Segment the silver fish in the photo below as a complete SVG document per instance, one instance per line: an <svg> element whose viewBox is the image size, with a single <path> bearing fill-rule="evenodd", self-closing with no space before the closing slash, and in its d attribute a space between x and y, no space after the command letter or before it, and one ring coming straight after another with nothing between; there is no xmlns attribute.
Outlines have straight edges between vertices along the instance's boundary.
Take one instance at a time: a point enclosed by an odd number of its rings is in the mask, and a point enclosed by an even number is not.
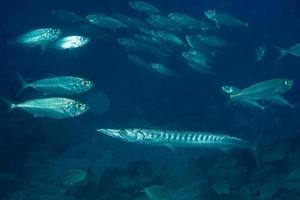
<svg viewBox="0 0 300 200"><path fill-rule="evenodd" d="M273 79L261 82L260 82L243 89L237 93L230 95L231 100L247 100L251 101L256 100L268 100L281 95L283 94L292 88L294 84L294 81L289 79Z"/></svg>
<svg viewBox="0 0 300 200"><path fill-rule="evenodd" d="M214 74L214 73L211 68L212 62L207 55L204 54L196 50L187 50L189 51L182 52L183 59L184 58L187 62L188 66L189 66L196 71L199 72L207 74Z"/></svg>
<svg viewBox="0 0 300 200"><path fill-rule="evenodd" d="M197 34L199 35L186 36L190 39L188 40L194 40L194 44L196 39L197 40L199 40L195 42L201 43L210 47L220 48L223 47L227 46L230 44L227 41L220 37L215 35L207 35Z"/></svg>
<svg viewBox="0 0 300 200"><path fill-rule="evenodd" d="M87 21L83 18L75 13L71 11L65 10L53 10L52 12L51 10L51 15L55 18L65 23L74 24L87 23Z"/></svg>
<svg viewBox="0 0 300 200"><path fill-rule="evenodd" d="M134 34L133 37L136 39L149 44L154 46L165 51L165 52L170 53L172 52L172 48L170 46L166 45L162 45L162 41L161 39L157 37L153 37L152 35L148 33L149 35L138 34Z"/></svg>
<svg viewBox="0 0 300 200"><path fill-rule="evenodd" d="M50 46L51 48L60 49L64 49L62 50L69 49L73 49L82 47L86 45L90 42L90 38L81 36L68 36L61 38L57 40L52 44Z"/></svg>
<svg viewBox="0 0 300 200"><path fill-rule="evenodd" d="M145 53L153 55L159 55L157 56L167 57L168 55L168 53L150 44L140 41L135 40L130 38L122 37L124 38L119 38L117 39L118 43L124 47L128 52L139 53Z"/></svg>
<svg viewBox="0 0 300 200"><path fill-rule="evenodd" d="M281 95L277 95L266 99L250 100L246 98L238 98L237 97L236 102L246 106L256 107L262 109L260 110L264 110L265 108L265 104L267 103L276 104L274 105L288 106L292 108L294 108L294 105L292 104L282 96ZM222 91L228 95L238 94L238 93L242 90L235 87L226 85L224 86L222 86Z"/></svg>
<svg viewBox="0 0 300 200"><path fill-rule="evenodd" d="M111 16L114 18L120 21L121 21L130 27L134 29L135 29L139 30L148 28L148 26L141 20L137 18L129 17L125 15L119 13L115 13Z"/></svg>
<svg viewBox="0 0 300 200"><path fill-rule="evenodd" d="M212 56L214 56L217 52L216 48L211 47L204 44L198 39L196 35L186 35L186 41L189 46L193 49L200 51L201 53L208 54Z"/></svg>
<svg viewBox="0 0 300 200"><path fill-rule="evenodd" d="M129 7L130 7L135 10L141 13L144 13L148 15L161 13L160 12L159 9L149 3L142 1L131 1L128 3Z"/></svg>
<svg viewBox="0 0 300 200"><path fill-rule="evenodd" d="M266 53L266 46L260 46L256 48L254 54L255 61L259 62L262 61L262 60L264 57Z"/></svg>
<svg viewBox="0 0 300 200"><path fill-rule="evenodd" d="M154 71L159 73L163 75L170 76L171 76L175 75L173 71L166 66L162 64L158 63L152 63L150 64L153 70Z"/></svg>
<svg viewBox="0 0 300 200"><path fill-rule="evenodd" d="M138 56L132 54L128 54L128 60L137 66L142 68L145 69L149 69L151 68L150 64L143 59Z"/></svg>
<svg viewBox="0 0 300 200"><path fill-rule="evenodd" d="M106 15L102 13L94 13L96 14L91 14L86 16L86 19L91 23L103 29L109 29L114 30L122 28L128 28L128 26L124 23L123 22L111 17Z"/></svg>
<svg viewBox="0 0 300 200"><path fill-rule="evenodd" d="M146 20L148 24L158 29L173 32L180 32L181 30L180 26L179 26L169 18L165 16L156 14L157 15L150 15Z"/></svg>
<svg viewBox="0 0 300 200"><path fill-rule="evenodd" d="M226 12L220 11L221 10L209 9L211 10L206 10L204 13L207 18L216 24L217 28L220 28L220 25L229 26L229 27L242 26L248 27L249 24L244 22L232 15Z"/></svg>
<svg viewBox="0 0 300 200"><path fill-rule="evenodd" d="M183 46L185 45L183 41L177 36L174 34L163 31L154 31L152 30L148 32L148 34L160 41L165 42L171 45L176 46Z"/></svg>
<svg viewBox="0 0 300 200"><path fill-rule="evenodd" d="M38 46L43 47L47 47L47 45L55 41L62 33L63 32L59 29L51 28L42 28L38 29L35 29L24 34L18 37L9 44L15 45L19 45L27 47L34 47Z"/></svg>
<svg viewBox="0 0 300 200"><path fill-rule="evenodd" d="M265 106L261 104L262 103L254 100L253 101L245 99L237 99L235 102L248 107L255 107L260 109L263 110L265 109ZM221 87L223 92L227 95L229 96L235 94L239 93L241 90L241 89L231 86L226 85Z"/></svg>
<svg viewBox="0 0 300 200"><path fill-rule="evenodd" d="M89 108L87 105L75 100L64 98L45 98L43 99L38 99L28 100L24 102L16 104L5 100L5 102L9 105L10 109L10 110L19 109L23 110L29 113L33 114L34 117L43 117L55 119L61 119L74 117L82 114L86 112Z"/></svg>
<svg viewBox="0 0 300 200"><path fill-rule="evenodd" d="M217 148L221 149L232 148L236 148L254 150L256 149L255 145L251 144L251 143L240 138L227 135L217 134L218 133L202 132L185 131L167 130L142 129L97 129L98 132L102 133L115 138L128 142L138 143L143 144L164 146L175 147L196 147Z"/></svg>
<svg viewBox="0 0 300 200"><path fill-rule="evenodd" d="M52 95L74 95L83 93L89 90L94 87L94 83L91 81L83 78L71 76L60 76L51 78L47 78L35 81L30 83L26 83L22 77L18 74L18 77L20 81L22 86L18 93L18 95L26 89L28 88L32 88L45 94Z"/></svg>
<svg viewBox="0 0 300 200"><path fill-rule="evenodd" d="M193 29L205 31L213 29L212 28L209 24L203 21L199 20L196 19L190 16L180 13L171 13L167 15L169 16L168 17L176 23L182 27L193 30Z"/></svg>
<svg viewBox="0 0 300 200"><path fill-rule="evenodd" d="M279 54L280 54L278 58L277 58L275 62L277 62L281 59L288 54L298 57L300 57L300 43L298 43L296 44L291 47L287 49L284 49L280 47L275 47L279 50Z"/></svg>

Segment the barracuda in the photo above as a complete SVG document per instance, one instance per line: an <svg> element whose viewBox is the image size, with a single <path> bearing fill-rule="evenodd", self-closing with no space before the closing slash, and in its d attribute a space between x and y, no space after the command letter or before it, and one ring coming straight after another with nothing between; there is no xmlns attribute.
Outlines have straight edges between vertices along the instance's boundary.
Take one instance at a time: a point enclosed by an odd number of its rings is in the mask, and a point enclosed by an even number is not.
<svg viewBox="0 0 300 200"><path fill-rule="evenodd" d="M256 150L256 146L245 140L236 137L207 132L195 132L185 131L165 130L143 129L97 129L97 131L112 137L128 142L152 145L156 145L174 147L199 147L214 148L225 149L232 148L247 149L255 151Z"/></svg>

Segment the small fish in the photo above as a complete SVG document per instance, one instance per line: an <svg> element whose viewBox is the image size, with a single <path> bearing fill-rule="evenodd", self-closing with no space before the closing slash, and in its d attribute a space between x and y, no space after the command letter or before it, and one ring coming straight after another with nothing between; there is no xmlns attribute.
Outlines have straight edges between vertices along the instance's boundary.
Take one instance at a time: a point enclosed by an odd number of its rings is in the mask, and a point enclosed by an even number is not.
<svg viewBox="0 0 300 200"><path fill-rule="evenodd" d="M174 72L166 66L162 64L158 63L152 63L150 64L152 69L153 69L153 71L157 72L163 75L169 76L173 76L174 74Z"/></svg>
<svg viewBox="0 0 300 200"><path fill-rule="evenodd" d="M135 29L139 30L148 28L148 26L141 20L137 18L129 17L119 13L115 13L111 16L114 18L120 21L121 21L130 27L134 29Z"/></svg>
<svg viewBox="0 0 300 200"><path fill-rule="evenodd" d="M235 101L235 102L245 106L251 107L255 107L260 109L263 110L265 109L264 104L263 106L260 102L253 100L253 101L245 99L238 99L236 100ZM241 89L231 86L226 85L221 87L223 92L227 95L229 96L231 95L238 94L241 90Z"/></svg>
<svg viewBox="0 0 300 200"><path fill-rule="evenodd" d="M103 29L118 30L116 29L126 28L127 30L128 26L124 23L116 19L106 15L102 13L97 13L95 14L91 14L86 16L86 19L91 23Z"/></svg>
<svg viewBox="0 0 300 200"><path fill-rule="evenodd" d="M150 15L146 20L148 24L158 29L173 32L180 32L181 30L180 26L177 25L174 21L169 18L165 16L156 14L157 15Z"/></svg>
<svg viewBox="0 0 300 200"><path fill-rule="evenodd" d="M182 27L187 29L194 30L194 29L199 30L205 31L213 29L209 26L209 24L200 20L198 20L190 16L180 13L171 13L167 15L169 16L168 17L176 23Z"/></svg>
<svg viewBox="0 0 300 200"><path fill-rule="evenodd" d="M90 38L81 36L68 36L61 38L57 40L52 44L50 46L51 48L58 49L64 49L62 50L69 49L73 49L82 47L86 45L90 42Z"/></svg>
<svg viewBox="0 0 300 200"><path fill-rule="evenodd" d="M193 49L200 51L201 53L208 54L212 56L214 56L217 52L216 48L211 47L206 45L198 39L197 35L186 35L186 41L189 46Z"/></svg>
<svg viewBox="0 0 300 200"><path fill-rule="evenodd" d="M143 144L164 146L171 147L192 147L215 148L221 149L230 148L234 148L254 150L257 148L254 145L240 138L227 135L222 135L214 133L206 132L181 131L171 130L140 129L139 129L97 129L98 132L102 133L115 138L128 142L138 143Z"/></svg>
<svg viewBox="0 0 300 200"><path fill-rule="evenodd" d="M53 10L52 12L51 10L51 15L55 18L65 23L73 24L77 24L86 23L88 22L83 18L75 13L71 11L65 10Z"/></svg>
<svg viewBox="0 0 300 200"><path fill-rule="evenodd" d="M173 50L171 49L173 48L168 45L163 45L162 46L163 42L160 38L152 36L151 33L147 33L147 35L139 34L135 34L132 36L136 39L149 44L163 50L164 51L169 54L171 54Z"/></svg>
<svg viewBox="0 0 300 200"><path fill-rule="evenodd" d="M163 31L152 31L149 33L153 36L151 37L155 37L171 45L176 46L183 46L185 45L183 41L177 36L174 34Z"/></svg>
<svg viewBox="0 0 300 200"><path fill-rule="evenodd" d="M88 176L88 171L86 170L79 169L73 168L75 169L69 169L65 172L63 173L62 178L62 184L66 186L72 186L78 183L82 182L86 180Z"/></svg>
<svg viewBox="0 0 300 200"><path fill-rule="evenodd" d="M262 61L262 60L264 57L266 53L266 46L260 46L256 48L254 54L255 61L259 62Z"/></svg>
<svg viewBox="0 0 300 200"><path fill-rule="evenodd" d="M248 27L249 24L244 22L232 15L226 12L221 11L213 9L209 9L211 10L206 10L204 13L205 15L208 19L216 24L217 28L220 28L220 25L229 26L227 27L243 26Z"/></svg>
<svg viewBox="0 0 300 200"><path fill-rule="evenodd" d="M160 49L157 47L147 43L129 38L124 37L116 39L118 40L116 41L125 48L128 52L139 53L145 53L153 55L156 55L164 57L168 57L168 53L161 49Z"/></svg>
<svg viewBox="0 0 300 200"><path fill-rule="evenodd" d="M30 83L26 83L22 77L18 74L18 77L20 81L22 86L18 93L18 95L22 93L25 89L30 88L32 88L45 94L52 95L74 95L83 93L89 90L94 87L94 83L91 81L83 78L71 76L60 76L51 78L47 78L35 81Z"/></svg>
<svg viewBox="0 0 300 200"><path fill-rule="evenodd" d="M279 54L280 54L278 58L274 61L277 62L281 59L286 55L288 54L298 57L300 57L300 43L298 43L289 48L288 49L284 49L280 47L274 47L277 48L279 50Z"/></svg>
<svg viewBox="0 0 300 200"><path fill-rule="evenodd" d="M11 111L15 109L20 109L32 114L35 117L42 117L56 119L60 119L69 118L73 117L78 116L84 113L89 109L88 105L85 104L75 100L64 98L58 98L55 97L51 98L45 98L28 100L21 103L14 103L7 100L3 99L2 100L9 105L9 111Z"/></svg>
<svg viewBox="0 0 300 200"><path fill-rule="evenodd" d="M214 74L211 69L211 66L212 62L207 55L204 54L196 50L190 50L182 52L183 59L184 58L187 62L188 66L189 66L196 71L199 72L207 74Z"/></svg>
<svg viewBox="0 0 300 200"><path fill-rule="evenodd" d="M267 99L264 99L250 100L247 98L243 98L231 99L234 100L234 101L243 105L260 108L262 110L266 109L264 108L266 107L262 104L268 103L275 104L275 105L288 106L292 108L296 107L294 105L289 103L284 97L280 95L276 95ZM222 86L222 91L225 93L230 96L231 95L237 94L242 90L235 87L226 85L224 86Z"/></svg>
<svg viewBox="0 0 300 200"><path fill-rule="evenodd" d="M150 64L140 57L132 54L128 54L128 60L137 66L142 68L145 69L149 69L151 68Z"/></svg>
<svg viewBox="0 0 300 200"><path fill-rule="evenodd" d="M146 15L156 14L160 13L159 9L149 3L142 1L131 1L128 3L129 7L130 7L135 10L141 13L148 14Z"/></svg>
<svg viewBox="0 0 300 200"><path fill-rule="evenodd" d="M189 36L190 39L192 36L193 40L198 40L198 42L208 46L210 47L221 48L229 45L229 43L227 41L220 37L215 35L207 35L197 34L199 35Z"/></svg>
<svg viewBox="0 0 300 200"><path fill-rule="evenodd" d="M63 32L59 29L51 28L42 28L38 29L35 29L23 34L12 41L10 44L14 45L18 45L28 47L34 47L39 46L44 48L48 46L47 45L55 41L62 33Z"/></svg>
<svg viewBox="0 0 300 200"><path fill-rule="evenodd" d="M269 100L274 98L283 94L292 88L294 84L294 81L289 79L273 79L261 82L252 85L244 89L243 89L237 93L230 95L231 100L251 100L249 101L258 100Z"/></svg>

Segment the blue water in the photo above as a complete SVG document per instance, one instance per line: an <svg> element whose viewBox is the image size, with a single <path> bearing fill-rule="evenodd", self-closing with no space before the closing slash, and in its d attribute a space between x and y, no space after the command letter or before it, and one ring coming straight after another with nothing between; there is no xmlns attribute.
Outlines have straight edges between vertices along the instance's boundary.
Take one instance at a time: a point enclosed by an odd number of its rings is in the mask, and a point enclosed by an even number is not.
<svg viewBox="0 0 300 200"><path fill-rule="evenodd" d="M78 50L66 51L44 50L8 46L7 42L19 35L34 28L52 26L61 28L70 33L77 33L76 27L62 23L51 16L50 11L58 9L69 10L82 16L99 11L107 14L118 13L143 18L129 8L127 0L45 1L12 1L1 0L0 5L0 48L1 53L0 96L18 102L31 98L40 97L39 93L28 91L18 98L15 94L20 86L16 75L17 71L28 81L58 75L71 75L89 78L97 84L93 90L76 98L87 102L92 95L100 91L108 97L110 103L107 111L100 114L88 112L79 117L61 120L34 118L27 113L20 111L7 112L6 104L1 104L0 121L0 199L43 199L34 195L48 195L51 186L61 184L59 178L63 171L72 168L89 169L97 181L72 188L66 194L77 199L133 199L139 196L141 188L149 185L170 183L180 185L180 182L192 182L201 180L202 173L197 169L209 170L214 162L228 154L223 152L198 149L176 149L175 152L165 147L154 147L122 142L96 132L96 128L147 128L210 131L218 131L252 141L259 140L262 146L284 142L291 143L292 149L288 152L296 151L299 140L299 107L294 110L287 107L274 106L264 111L229 104L228 100L222 93L220 86L227 84L242 88L257 82L274 78L288 78L295 81L295 85L285 96L292 104L300 103L299 86L300 80L299 57L287 56L275 64L278 53L273 46L278 46L287 48L299 42L300 28L300 3L296 0L251 1L227 0L194 0L182 1L178 0L148 1L166 14L172 12L181 12L197 18L205 19L203 12L210 8L225 10L250 23L249 28L220 29L220 34L232 44L228 48L219 52L216 59L216 76L208 76L196 73L181 63L178 54L168 61L179 75L175 77L166 77L146 71L134 66L127 59L126 52L112 39L101 41L92 39L88 46ZM228 153L238 160L240 165L246 167L250 173L256 169L255 161L249 152L236 151ZM259 63L255 62L253 57L254 49L260 45L267 45L266 57ZM207 199L235 199L230 196L219 196L215 193ZM284 160L274 164L287 171ZM120 178L127 179L123 184L135 186L120 186ZM172 177L172 173L179 177Z"/></svg>

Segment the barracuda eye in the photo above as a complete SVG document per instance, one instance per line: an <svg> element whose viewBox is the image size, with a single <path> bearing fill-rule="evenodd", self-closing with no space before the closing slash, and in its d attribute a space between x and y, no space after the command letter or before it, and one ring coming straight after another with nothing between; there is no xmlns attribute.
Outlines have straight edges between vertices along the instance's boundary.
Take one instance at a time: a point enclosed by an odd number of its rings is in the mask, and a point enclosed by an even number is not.
<svg viewBox="0 0 300 200"><path fill-rule="evenodd" d="M121 130L120 132L120 136L125 137L127 136L127 132L125 130Z"/></svg>

